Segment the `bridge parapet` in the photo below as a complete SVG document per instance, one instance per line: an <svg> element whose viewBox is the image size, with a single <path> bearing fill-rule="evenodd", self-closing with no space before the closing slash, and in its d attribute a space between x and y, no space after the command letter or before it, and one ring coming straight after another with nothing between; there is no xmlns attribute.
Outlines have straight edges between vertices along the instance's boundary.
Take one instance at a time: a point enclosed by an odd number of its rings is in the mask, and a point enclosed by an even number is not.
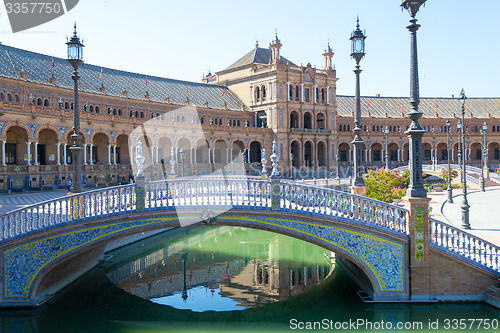
<svg viewBox="0 0 500 333"><path fill-rule="evenodd" d="M499 259L500 251L500 247L479 238L458 228L431 218L430 219L430 243L435 247L444 251L466 259L496 274L500 273Z"/></svg>
<svg viewBox="0 0 500 333"><path fill-rule="evenodd" d="M233 207L238 208L265 210L272 210L271 181L236 177L211 177L209 178L165 180L145 183L145 211L168 210L196 209L200 211L200 221L204 220L201 215L209 208L219 211L227 211ZM137 213L136 184L130 184L92 191L48 201L13 211L0 217L0 243L39 231L63 225L118 215ZM392 232L406 234L406 209L379 201L336 190L291 182L280 182L280 211L297 212L335 218L343 218Z"/></svg>

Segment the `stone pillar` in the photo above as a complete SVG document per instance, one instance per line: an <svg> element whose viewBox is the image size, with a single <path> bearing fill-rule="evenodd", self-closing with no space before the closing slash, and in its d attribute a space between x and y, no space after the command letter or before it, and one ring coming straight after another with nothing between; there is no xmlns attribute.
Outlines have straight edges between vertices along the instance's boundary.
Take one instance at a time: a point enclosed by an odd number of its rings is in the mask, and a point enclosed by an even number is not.
<svg viewBox="0 0 500 333"><path fill-rule="evenodd" d="M156 154L156 158L155 156L156 160L157 165L158 164L160 163L159 154L159 147L157 146L158 147L154 147L156 148L156 152L155 152Z"/></svg>
<svg viewBox="0 0 500 333"><path fill-rule="evenodd" d="M67 165L67 143L64 143L63 146L63 165Z"/></svg>
<svg viewBox="0 0 500 333"><path fill-rule="evenodd" d="M410 238L409 251L410 249L409 268L409 291L412 301L422 301L429 300L431 294L430 265L429 228L429 213L428 206L431 198L404 197L405 207L408 211L407 226L407 231Z"/></svg>
<svg viewBox="0 0 500 333"><path fill-rule="evenodd" d="M290 101L290 82L287 82L287 94L286 92L287 96L287 101Z"/></svg>
<svg viewBox="0 0 500 333"><path fill-rule="evenodd" d="M83 144L83 165L87 165L87 144L85 144L87 143Z"/></svg>
<svg viewBox="0 0 500 333"><path fill-rule="evenodd" d="M301 102L304 102L304 83L300 83L301 87Z"/></svg>
<svg viewBox="0 0 500 333"><path fill-rule="evenodd" d="M6 156L5 152L6 142L5 140L2 140L2 166L6 166Z"/></svg>
<svg viewBox="0 0 500 333"><path fill-rule="evenodd" d="M316 105L317 101L317 96L316 91L317 85L315 85L314 84L313 89L314 102Z"/></svg>
<svg viewBox="0 0 500 333"><path fill-rule="evenodd" d="M38 165L38 159L37 152L38 146L38 142L34 142L34 165Z"/></svg>
<svg viewBox="0 0 500 333"><path fill-rule="evenodd" d="M93 165L93 144L91 143L89 147L89 164L92 165Z"/></svg>
<svg viewBox="0 0 500 333"><path fill-rule="evenodd" d="M326 98L327 98L326 104L330 104L330 86L327 86L326 88L327 94Z"/></svg>
<svg viewBox="0 0 500 333"><path fill-rule="evenodd" d="M113 147L113 164L116 165L117 163L116 159L117 157L116 150L117 146L115 144Z"/></svg>
<svg viewBox="0 0 500 333"><path fill-rule="evenodd" d="M108 150L108 165L111 165L111 145L108 144L107 146Z"/></svg>
<svg viewBox="0 0 500 333"><path fill-rule="evenodd" d="M56 165L60 165L60 143L58 143L60 142L56 143L57 147L57 161Z"/></svg>
<svg viewBox="0 0 500 333"><path fill-rule="evenodd" d="M129 146L129 150L130 156L129 155L130 160L130 164L133 165L134 165L133 152L133 146Z"/></svg>
<svg viewBox="0 0 500 333"><path fill-rule="evenodd" d="M27 146L27 165L30 166L31 166L30 148L31 142L27 141L29 142L26 142Z"/></svg>
<svg viewBox="0 0 500 333"><path fill-rule="evenodd" d="M369 157L368 158L368 162L370 162L371 164L372 160L372 149L369 149L368 155Z"/></svg>

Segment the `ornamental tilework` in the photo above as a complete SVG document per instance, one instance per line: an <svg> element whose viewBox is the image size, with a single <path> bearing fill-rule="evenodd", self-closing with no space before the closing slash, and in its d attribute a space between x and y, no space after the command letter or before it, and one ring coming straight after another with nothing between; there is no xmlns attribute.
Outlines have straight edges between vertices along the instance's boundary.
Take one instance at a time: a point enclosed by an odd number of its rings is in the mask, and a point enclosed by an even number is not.
<svg viewBox="0 0 500 333"><path fill-rule="evenodd" d="M317 223L313 223L294 219L271 219L258 216L249 217L245 216L229 217L219 216L218 221L223 223L224 219L239 220L252 224L259 225L265 225L274 229L283 230L294 233L301 239L313 238L319 240L329 246L335 248L340 249L358 259L373 275L378 285L380 292L384 293L405 292L406 288L405 279L405 245L400 243L377 236Z"/></svg>
<svg viewBox="0 0 500 333"><path fill-rule="evenodd" d="M31 293L31 289L36 278L41 271L66 255L88 245L105 238L119 233L157 224L172 224L178 222L177 217L162 217L164 218L145 219L141 219L82 229L45 238L4 250L3 255L3 267L4 299L27 299Z"/></svg>
<svg viewBox="0 0 500 333"><path fill-rule="evenodd" d="M424 207L416 207L415 210L415 219L414 217L415 223L415 261L425 261L425 241L424 237L425 231L425 212Z"/></svg>

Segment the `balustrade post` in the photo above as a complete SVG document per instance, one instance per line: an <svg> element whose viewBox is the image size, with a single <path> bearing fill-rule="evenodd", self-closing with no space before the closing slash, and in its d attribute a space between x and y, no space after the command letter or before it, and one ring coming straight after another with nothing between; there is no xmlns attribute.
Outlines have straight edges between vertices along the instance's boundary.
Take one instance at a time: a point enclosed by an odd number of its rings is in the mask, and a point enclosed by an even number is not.
<svg viewBox="0 0 500 333"><path fill-rule="evenodd" d="M429 232L430 228L429 213L429 207L430 198L405 197L405 207L408 211L407 228L407 233L410 238L409 248L410 252L409 269L410 281L409 292L412 300L428 300L431 294L430 285L430 261Z"/></svg>

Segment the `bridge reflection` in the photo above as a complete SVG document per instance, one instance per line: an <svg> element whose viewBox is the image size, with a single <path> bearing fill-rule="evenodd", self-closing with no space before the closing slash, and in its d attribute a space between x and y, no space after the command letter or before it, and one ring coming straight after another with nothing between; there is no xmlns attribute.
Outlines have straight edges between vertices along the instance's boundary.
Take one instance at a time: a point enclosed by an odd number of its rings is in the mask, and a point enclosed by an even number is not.
<svg viewBox="0 0 500 333"><path fill-rule="evenodd" d="M217 296L235 300L240 309L249 308L286 299L304 292L323 281L333 269L330 259L326 259L322 248L300 240L273 233L246 228L225 226L221 227L191 227L187 233L170 237L169 234L155 236L156 241L145 243L152 244L148 248L141 247L141 255L127 259L123 257L124 251L133 254L134 250L118 250L116 254L120 258L107 269L107 276L113 283L130 293L145 299L161 302L160 298L171 296L186 299L191 302L193 288L204 288L207 294L217 292Z"/></svg>

